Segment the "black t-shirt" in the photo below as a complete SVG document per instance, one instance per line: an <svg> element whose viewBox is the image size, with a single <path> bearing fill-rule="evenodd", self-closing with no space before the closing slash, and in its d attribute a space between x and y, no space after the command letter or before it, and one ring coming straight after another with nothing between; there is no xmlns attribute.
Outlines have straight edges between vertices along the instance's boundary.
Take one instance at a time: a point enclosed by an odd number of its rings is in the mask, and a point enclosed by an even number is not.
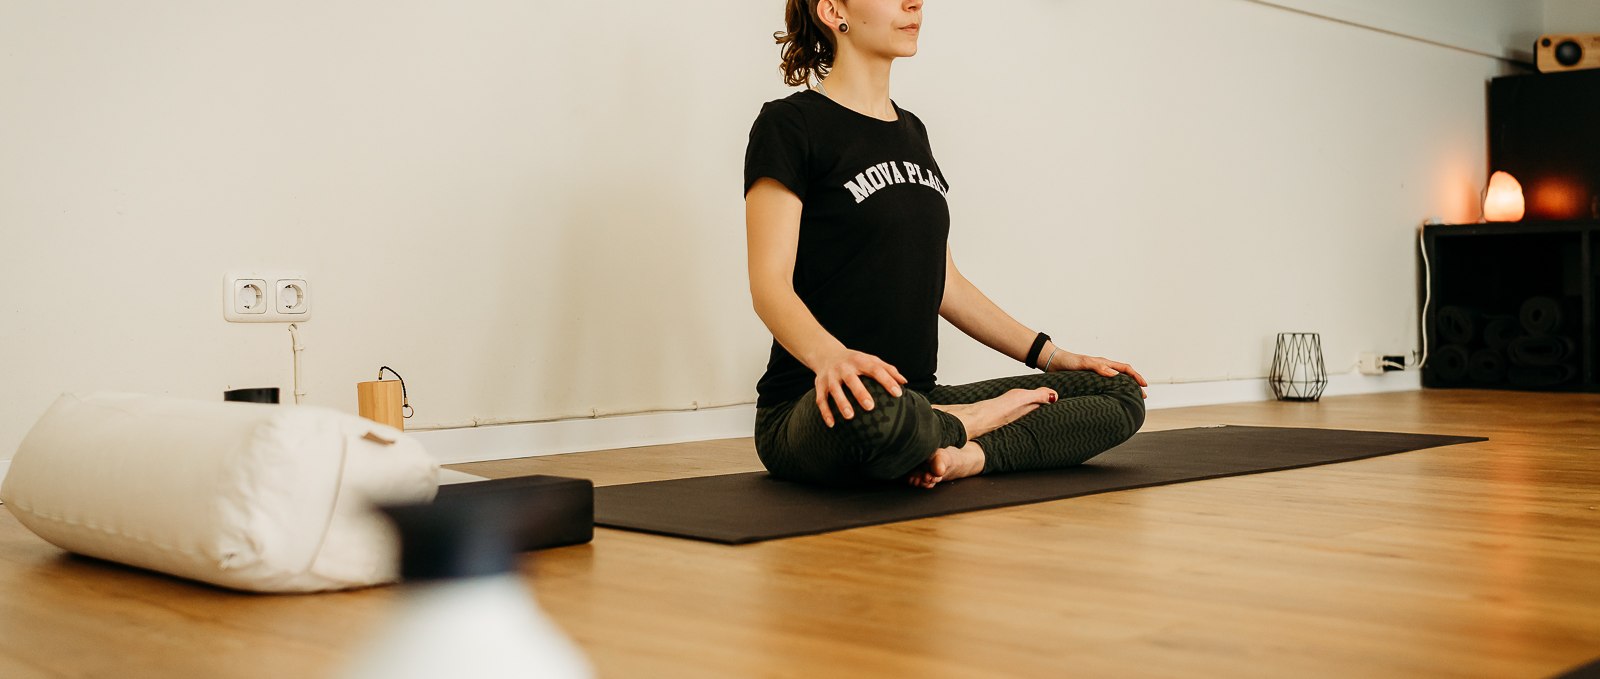
<svg viewBox="0 0 1600 679"><path fill-rule="evenodd" d="M745 163L745 191L765 176L784 184L804 202L793 279L794 290L823 327L849 348L878 356L898 369L914 390L927 391L934 386L938 337L938 312L945 284L945 257L949 223L946 182L932 154L925 126L914 115L895 105L898 120L889 123L851 110L810 89L764 105L751 130ZM815 374L774 340L766 372L757 384L759 408L795 399L814 387Z"/></svg>

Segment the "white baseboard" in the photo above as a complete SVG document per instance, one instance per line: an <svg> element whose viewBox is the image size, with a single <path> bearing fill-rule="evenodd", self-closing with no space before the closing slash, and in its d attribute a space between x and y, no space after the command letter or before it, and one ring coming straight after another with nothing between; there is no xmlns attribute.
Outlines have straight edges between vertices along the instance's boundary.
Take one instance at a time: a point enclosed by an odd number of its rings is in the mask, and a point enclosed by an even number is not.
<svg viewBox="0 0 1600 679"><path fill-rule="evenodd" d="M413 432L415 436L441 464L452 464L751 436L754 423L754 405L744 405L693 411L644 414L535 423L473 427ZM1149 388L1148 409L1157 409L1271 400L1272 394L1266 379L1256 379L1176 384L1157 384ZM1418 371L1398 371L1379 376L1352 374L1331 376L1323 396L1333 396L1415 390L1422 388Z"/></svg>
<svg viewBox="0 0 1600 679"><path fill-rule="evenodd" d="M1157 384L1149 388L1148 410L1271 400L1274 398L1268 380L1256 379L1174 384ZM1421 388L1420 372L1413 370L1391 372L1380 376L1371 376L1354 373L1330 376L1323 397L1417 390Z"/></svg>
<svg viewBox="0 0 1600 679"><path fill-rule="evenodd" d="M753 404L690 411L655 413L532 423L420 431L413 434L441 464L451 464L686 442L752 436L755 410Z"/></svg>

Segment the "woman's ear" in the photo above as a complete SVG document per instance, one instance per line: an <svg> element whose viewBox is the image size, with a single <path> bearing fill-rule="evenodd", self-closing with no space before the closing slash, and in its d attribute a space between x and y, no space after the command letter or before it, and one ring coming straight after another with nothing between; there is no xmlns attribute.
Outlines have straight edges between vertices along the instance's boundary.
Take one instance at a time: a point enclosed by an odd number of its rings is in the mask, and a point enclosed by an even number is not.
<svg viewBox="0 0 1600 679"><path fill-rule="evenodd" d="M829 28L830 32L836 32L839 25L846 21L842 13L840 3L836 0L819 0L816 4L816 11L822 25Z"/></svg>

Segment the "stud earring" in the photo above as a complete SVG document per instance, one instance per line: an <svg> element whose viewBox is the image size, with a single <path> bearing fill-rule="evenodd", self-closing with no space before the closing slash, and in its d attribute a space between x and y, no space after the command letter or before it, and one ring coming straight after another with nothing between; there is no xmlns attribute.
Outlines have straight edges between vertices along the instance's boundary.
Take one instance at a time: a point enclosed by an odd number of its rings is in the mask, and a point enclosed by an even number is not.
<svg viewBox="0 0 1600 679"><path fill-rule="evenodd" d="M841 22L838 28L841 33L847 33L849 29L849 25L845 22Z"/></svg>

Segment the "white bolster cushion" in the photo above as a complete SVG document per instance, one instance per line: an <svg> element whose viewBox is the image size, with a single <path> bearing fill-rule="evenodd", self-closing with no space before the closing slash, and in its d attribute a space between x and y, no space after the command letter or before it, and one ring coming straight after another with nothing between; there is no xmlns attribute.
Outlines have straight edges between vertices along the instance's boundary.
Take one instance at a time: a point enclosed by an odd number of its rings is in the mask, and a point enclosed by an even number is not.
<svg viewBox="0 0 1600 679"><path fill-rule="evenodd" d="M31 532L68 551L246 591L303 592L350 588L394 581L398 576L398 537L373 504L430 502L438 488L438 469L419 442L396 429L352 415L321 407L192 400L102 392L84 396L65 394L54 403L25 437L0 488L0 500Z"/></svg>

